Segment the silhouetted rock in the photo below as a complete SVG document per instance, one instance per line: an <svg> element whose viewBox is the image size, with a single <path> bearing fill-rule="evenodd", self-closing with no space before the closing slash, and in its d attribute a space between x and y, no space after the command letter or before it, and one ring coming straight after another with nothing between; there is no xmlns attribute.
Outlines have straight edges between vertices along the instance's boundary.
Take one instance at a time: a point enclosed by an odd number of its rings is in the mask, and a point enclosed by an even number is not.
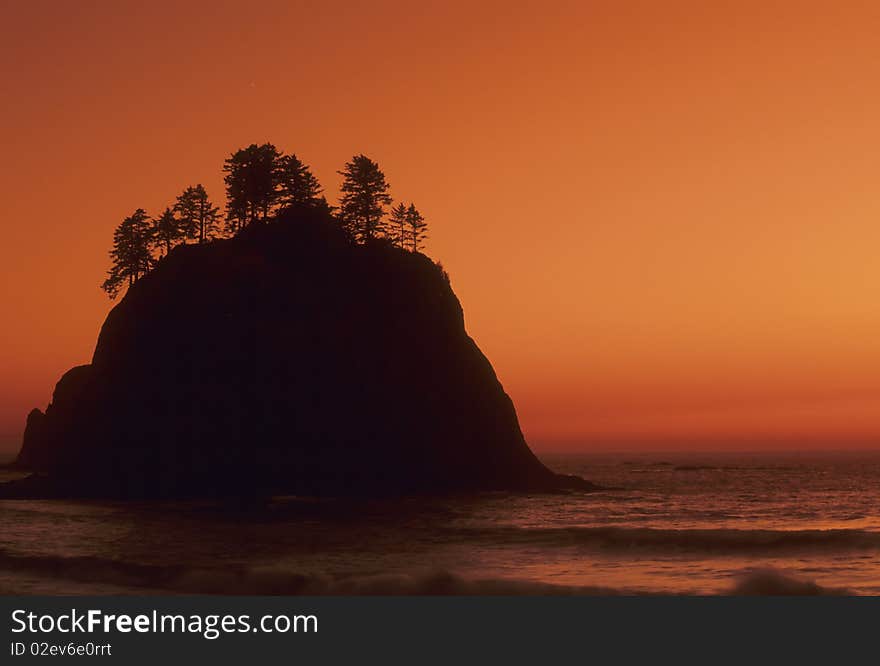
<svg viewBox="0 0 880 666"><path fill-rule="evenodd" d="M48 448L45 444L46 415L39 408L34 408L27 416L26 425L20 452L12 465L14 467L37 468L46 462L38 459L40 453L46 452Z"/></svg>
<svg viewBox="0 0 880 666"><path fill-rule="evenodd" d="M525 490L592 489L588 481L553 474L533 456L522 436L513 405L496 378L491 365L465 331L462 311L443 270L421 254L411 254L381 242L356 246L324 214L299 211L271 224L252 225L235 238L175 248L149 275L134 285L108 316L102 328L91 365L76 367L61 377L46 413L31 411L18 464L35 472L32 478L0 488L0 496L107 496L130 497L226 496L262 494L391 494L493 489Z"/></svg>
<svg viewBox="0 0 880 666"><path fill-rule="evenodd" d="M91 365L73 367L57 383L52 400L45 414L35 407L28 415L21 451L14 464L15 467L38 470L46 469L51 463L56 451L52 443L63 438L70 420L63 409L59 411L54 405L75 405L87 385L91 372Z"/></svg>

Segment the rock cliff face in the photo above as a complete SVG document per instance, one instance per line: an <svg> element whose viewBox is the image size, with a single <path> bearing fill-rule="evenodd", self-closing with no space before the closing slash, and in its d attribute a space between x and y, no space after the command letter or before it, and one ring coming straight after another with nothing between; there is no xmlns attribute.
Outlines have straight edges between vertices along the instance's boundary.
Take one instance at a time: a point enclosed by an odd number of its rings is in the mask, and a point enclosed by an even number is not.
<svg viewBox="0 0 880 666"><path fill-rule="evenodd" d="M47 411L31 411L18 465L36 473L30 480L0 490L0 496L48 495L138 497L228 496L274 493L331 495L417 493L491 489L548 490L561 487L589 488L587 481L555 475L539 462L525 443L513 405L495 376L492 366L465 331L462 309L442 269L425 257L382 244L356 245L320 213L301 213L252 227L235 238L176 248L149 275L134 285L105 319L91 364L70 369L59 382Z"/></svg>

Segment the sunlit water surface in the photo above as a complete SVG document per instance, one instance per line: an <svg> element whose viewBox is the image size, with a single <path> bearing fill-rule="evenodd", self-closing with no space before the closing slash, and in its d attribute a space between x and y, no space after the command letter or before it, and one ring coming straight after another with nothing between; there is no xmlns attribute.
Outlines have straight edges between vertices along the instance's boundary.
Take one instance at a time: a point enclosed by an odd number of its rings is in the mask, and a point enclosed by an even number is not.
<svg viewBox="0 0 880 666"><path fill-rule="evenodd" d="M613 490L587 494L530 495L490 494L464 497L397 500L322 500L279 498L257 506L226 505L209 502L153 503L29 501L0 501L0 593L250 593L261 594L382 593L722 593L734 591L764 570L816 584L815 591L843 590L860 594L880 594L880 454L731 454L545 455L544 461L557 471L579 474ZM772 584L761 592L779 592Z"/></svg>

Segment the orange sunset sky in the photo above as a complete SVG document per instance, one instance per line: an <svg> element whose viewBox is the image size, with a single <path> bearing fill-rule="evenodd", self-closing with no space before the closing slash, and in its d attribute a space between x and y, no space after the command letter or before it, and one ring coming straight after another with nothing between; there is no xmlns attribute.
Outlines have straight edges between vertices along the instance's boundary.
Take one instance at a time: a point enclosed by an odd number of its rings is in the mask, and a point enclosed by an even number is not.
<svg viewBox="0 0 880 666"><path fill-rule="evenodd" d="M465 309L467 325L517 405L524 431L535 449L572 448L871 447L880 445L880 8L877 2L588 2L142 2L14 0L0 3L0 137L0 277L3 341L0 351L0 448L17 448L28 409L46 406L57 378L71 366L88 361L110 302L101 291L113 226L139 206L158 214L187 185L200 182L222 203L222 160L237 147L268 140L308 162L334 200L340 179L335 172L351 155L361 151L380 162L397 198L415 201L433 226L427 252L445 265Z"/></svg>

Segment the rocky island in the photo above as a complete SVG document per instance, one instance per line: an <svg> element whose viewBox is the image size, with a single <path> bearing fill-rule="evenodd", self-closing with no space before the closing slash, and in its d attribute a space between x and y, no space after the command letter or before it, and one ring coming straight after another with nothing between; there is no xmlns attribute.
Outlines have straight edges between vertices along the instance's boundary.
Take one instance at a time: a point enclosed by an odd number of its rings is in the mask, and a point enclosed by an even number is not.
<svg viewBox="0 0 880 666"><path fill-rule="evenodd" d="M103 497L126 498L227 497L273 494L320 495L386 495L488 490L550 491L563 488L588 490L594 487L582 479L554 474L535 457L524 440L513 405L485 356L465 331L462 309L444 270L422 253L403 250L382 239L358 244L336 224L329 211L314 207L286 210L270 222L250 224L232 238L175 247L129 289L105 320L90 364L73 368L60 379L46 411L32 410L16 466L33 473L25 479L0 486L0 497Z"/></svg>

